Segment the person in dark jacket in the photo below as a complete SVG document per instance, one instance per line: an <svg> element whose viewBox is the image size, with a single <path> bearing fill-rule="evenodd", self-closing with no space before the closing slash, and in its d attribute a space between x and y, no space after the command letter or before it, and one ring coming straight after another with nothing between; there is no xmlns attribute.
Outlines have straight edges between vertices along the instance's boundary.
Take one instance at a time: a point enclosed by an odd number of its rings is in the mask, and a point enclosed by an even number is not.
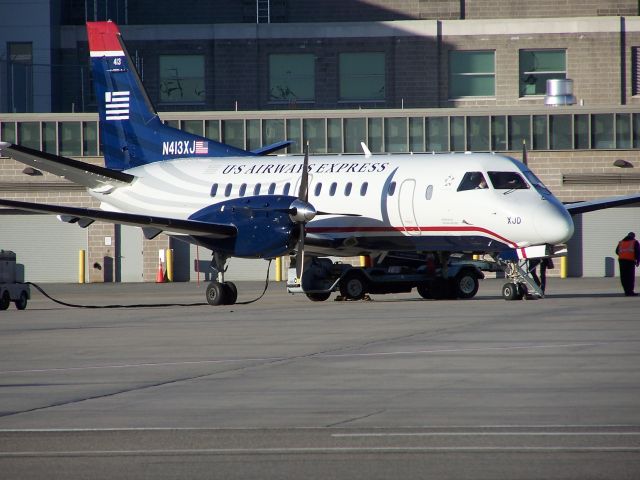
<svg viewBox="0 0 640 480"><path fill-rule="evenodd" d="M635 284L635 269L640 263L640 245L635 238L635 232L630 232L627 236L622 239L618 244L615 251L618 256L621 283L626 296L637 296L634 290Z"/></svg>

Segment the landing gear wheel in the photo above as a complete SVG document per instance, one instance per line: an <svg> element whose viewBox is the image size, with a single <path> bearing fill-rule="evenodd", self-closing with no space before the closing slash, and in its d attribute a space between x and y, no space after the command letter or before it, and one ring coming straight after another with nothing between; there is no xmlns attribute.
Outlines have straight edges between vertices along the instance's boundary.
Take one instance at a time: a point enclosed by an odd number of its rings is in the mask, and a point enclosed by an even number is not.
<svg viewBox="0 0 640 480"><path fill-rule="evenodd" d="M218 282L210 282L206 289L206 300L209 305L216 306L226 304L227 290L224 285Z"/></svg>
<svg viewBox="0 0 640 480"><path fill-rule="evenodd" d="M0 299L0 310L6 310L9 306L11 301L9 291L5 290L2 295Z"/></svg>
<svg viewBox="0 0 640 480"><path fill-rule="evenodd" d="M366 284L364 279L361 274L355 273L348 273L340 282L340 292L343 297L352 300L359 300L365 297L366 291Z"/></svg>
<svg viewBox="0 0 640 480"><path fill-rule="evenodd" d="M238 294L236 285L232 282L225 282L221 285L223 285L225 297L224 302L225 305L232 305L236 303Z"/></svg>
<svg viewBox="0 0 640 480"><path fill-rule="evenodd" d="M448 290L448 286L446 280L442 278L437 278L432 282L430 290L430 295L432 299L441 300L447 298Z"/></svg>
<svg viewBox="0 0 640 480"><path fill-rule="evenodd" d="M427 286L425 285L418 285L417 287L417 291L420 296L425 299L431 299L432 297L430 292Z"/></svg>
<svg viewBox="0 0 640 480"><path fill-rule="evenodd" d="M15 300L14 304L18 310L25 310L28 302L27 293L24 291L22 291L18 300Z"/></svg>
<svg viewBox="0 0 640 480"><path fill-rule="evenodd" d="M502 288L502 295L504 299L509 301L513 300L522 299L522 294L518 286L514 283L505 283Z"/></svg>
<svg viewBox="0 0 640 480"><path fill-rule="evenodd" d="M306 295L311 301L318 302L325 301L330 297L331 293L329 292L325 292L323 293L306 293Z"/></svg>
<svg viewBox="0 0 640 480"><path fill-rule="evenodd" d="M468 299L473 298L476 294L479 288L479 282L477 277L473 273L465 272L460 272L454 279L454 286L457 297L463 299Z"/></svg>

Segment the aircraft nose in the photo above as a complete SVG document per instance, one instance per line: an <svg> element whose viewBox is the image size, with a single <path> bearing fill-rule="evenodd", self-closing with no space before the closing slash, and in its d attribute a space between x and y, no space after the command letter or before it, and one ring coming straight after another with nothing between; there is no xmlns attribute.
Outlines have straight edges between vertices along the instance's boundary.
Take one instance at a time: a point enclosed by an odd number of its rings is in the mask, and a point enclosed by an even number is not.
<svg viewBox="0 0 640 480"><path fill-rule="evenodd" d="M571 216L558 200L546 200L538 211L535 220L535 226L536 230L543 242L552 245L565 243L570 239L574 231L574 225Z"/></svg>

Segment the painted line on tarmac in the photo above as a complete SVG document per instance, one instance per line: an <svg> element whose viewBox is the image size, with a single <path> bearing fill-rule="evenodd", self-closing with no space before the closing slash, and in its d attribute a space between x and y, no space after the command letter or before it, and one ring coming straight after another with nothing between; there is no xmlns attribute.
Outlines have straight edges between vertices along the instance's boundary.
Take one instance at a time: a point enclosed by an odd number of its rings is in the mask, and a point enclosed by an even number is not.
<svg viewBox="0 0 640 480"><path fill-rule="evenodd" d="M462 353L473 352L473 353L538 349L590 347L607 344L606 342L593 343L556 344L538 345L529 345L474 348L441 348L412 351L376 352L364 353L325 353L311 354L293 357L273 357L226 359L176 362L154 362L108 365L96 365L80 367L60 367L37 369L11 370L0 371L0 375L31 373L49 373L75 371L107 369L145 368L160 367L217 364L226 364L231 363L277 361L291 360L297 358L350 358L384 356L418 355L447 353Z"/></svg>
<svg viewBox="0 0 640 480"><path fill-rule="evenodd" d="M399 446L395 447L322 447L262 448L244 449L240 448L224 449L185 449L131 450L104 450L36 451L0 452L0 458L70 457L125 456L159 456L170 455L174 456L219 455L272 455L295 454L325 454L329 453L342 454L359 453L363 454L374 453L445 453L449 452L490 453L547 452L574 452L579 453L608 452L635 453L640 451L640 447L634 446L594 447L564 447L560 446L542 447L527 446L515 447L407 447Z"/></svg>
<svg viewBox="0 0 640 480"><path fill-rule="evenodd" d="M335 354L329 354L317 355L325 358L344 357L388 356L401 355L416 355L423 354L446 353L486 352L515 350L538 349L563 348L590 347L607 344L605 342L587 343L563 344L533 345L510 346L498 347L468 348L444 349L435 349L412 351L379 352L365 353Z"/></svg>
<svg viewBox="0 0 640 480"><path fill-rule="evenodd" d="M521 431L517 432L414 432L408 433L400 432L378 433L340 433L330 435L335 438L353 438L376 437L415 437L448 436L640 436L640 432L616 432L618 431L606 432L589 431L579 432L540 432Z"/></svg>
<svg viewBox="0 0 640 480"><path fill-rule="evenodd" d="M263 431L303 433L308 431L314 433L328 433L337 429L325 427L198 427L175 427L121 427L67 428L0 428L0 434L7 433L68 433L91 432L99 433L126 432L150 432L191 431L232 432L236 433L245 431L250 432ZM545 429L559 430L564 429L581 429L581 432L600 432L604 429L634 429L632 433L640 435L640 424L542 424L538 425L512 424L494 424L492 425L410 426L402 428L413 429L462 430L466 432L483 433L478 431L484 429L498 429L511 430L520 429L519 433ZM331 436L351 436L418 435L442 433L448 432L364 432L342 433L331 433ZM387 427L371 427L371 430L387 430ZM630 433L628 430L622 433ZM609 430L619 432L618 430Z"/></svg>

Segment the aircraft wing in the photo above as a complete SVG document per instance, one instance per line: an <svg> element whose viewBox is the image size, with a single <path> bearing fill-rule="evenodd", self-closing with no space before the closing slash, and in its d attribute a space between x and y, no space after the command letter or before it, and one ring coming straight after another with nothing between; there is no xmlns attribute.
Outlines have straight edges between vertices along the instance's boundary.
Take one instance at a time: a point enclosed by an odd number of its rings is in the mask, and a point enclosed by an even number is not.
<svg viewBox="0 0 640 480"><path fill-rule="evenodd" d="M0 199L0 206L9 207L22 210L59 215L63 221L70 223L77 223L83 227L90 225L95 220L142 227L147 238L153 238L162 231L193 235L206 236L210 238L222 239L236 236L238 228L229 224L218 224L194 220L178 219L166 217L159 217L137 214L106 211L84 208L42 204Z"/></svg>
<svg viewBox="0 0 640 480"><path fill-rule="evenodd" d="M565 207L571 215L575 215L592 211L626 205L640 202L640 193L622 196L609 197L587 201L578 202L567 204L565 204Z"/></svg>
<svg viewBox="0 0 640 480"><path fill-rule="evenodd" d="M136 177L126 173L82 162L72 159L4 142L0 142L0 152L4 155L11 157L20 162L40 170L45 171L69 180L77 184L93 189L100 188L125 186L130 184Z"/></svg>

